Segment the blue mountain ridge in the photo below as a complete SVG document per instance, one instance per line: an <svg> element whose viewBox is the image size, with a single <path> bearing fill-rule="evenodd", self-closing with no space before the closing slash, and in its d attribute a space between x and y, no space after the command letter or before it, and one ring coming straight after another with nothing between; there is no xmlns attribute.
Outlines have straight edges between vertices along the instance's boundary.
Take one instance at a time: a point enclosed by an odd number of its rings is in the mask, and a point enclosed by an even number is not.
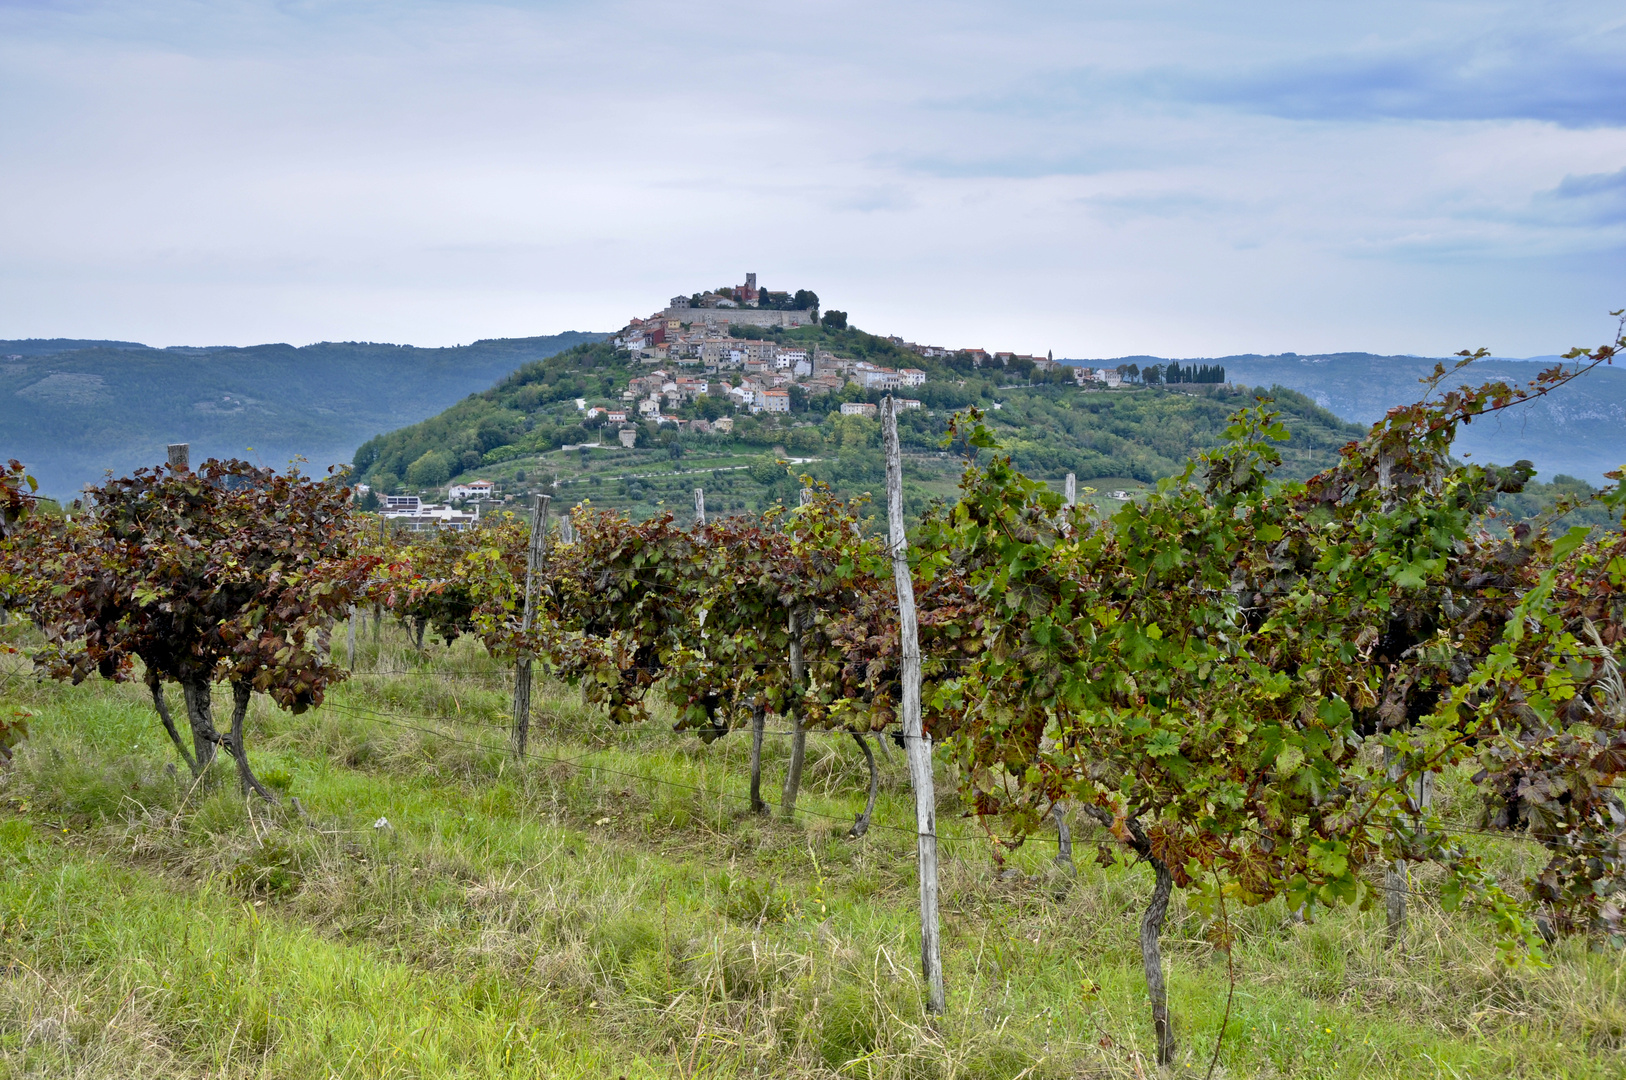
<svg viewBox="0 0 1626 1080"><path fill-rule="evenodd" d="M350 460L357 446L372 436L430 417L472 393L482 391L520 366L606 335L574 331L543 337L485 340L454 348L428 348L363 342L153 349L138 343L68 339L0 341L0 460L18 458L40 480L42 492L62 499L111 471L120 474L164 460L166 443L189 442L194 463L210 457L238 456L280 467L299 455L316 471Z"/></svg>

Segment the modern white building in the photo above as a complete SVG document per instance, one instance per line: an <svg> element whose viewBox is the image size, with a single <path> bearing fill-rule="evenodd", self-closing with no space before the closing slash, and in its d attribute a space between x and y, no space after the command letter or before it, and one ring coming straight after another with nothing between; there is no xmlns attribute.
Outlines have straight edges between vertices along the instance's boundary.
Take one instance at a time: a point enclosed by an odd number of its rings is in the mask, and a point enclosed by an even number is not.
<svg viewBox="0 0 1626 1080"><path fill-rule="evenodd" d="M462 511L449 506L423 503L415 496L387 496L392 505L386 505L379 513L395 528L403 528L408 531L417 532L445 529L460 531L473 527L479 519L475 511Z"/></svg>

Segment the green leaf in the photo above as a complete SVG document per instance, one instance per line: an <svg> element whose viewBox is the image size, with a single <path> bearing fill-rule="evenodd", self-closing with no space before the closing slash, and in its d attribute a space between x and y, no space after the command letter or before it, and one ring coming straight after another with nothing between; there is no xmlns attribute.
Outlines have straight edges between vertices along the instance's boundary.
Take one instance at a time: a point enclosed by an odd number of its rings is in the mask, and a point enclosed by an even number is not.
<svg viewBox="0 0 1626 1080"><path fill-rule="evenodd" d="M1590 533L1590 528L1586 526L1572 526L1565 535L1554 542L1553 547L1553 558L1557 560L1565 557L1586 541Z"/></svg>
<svg viewBox="0 0 1626 1080"><path fill-rule="evenodd" d="M1178 754L1180 750L1181 740L1175 733L1164 730L1159 730L1147 741L1146 752L1151 757L1163 757Z"/></svg>
<svg viewBox="0 0 1626 1080"><path fill-rule="evenodd" d="M1278 775L1283 779L1291 778L1306 759L1304 753L1297 745L1286 745L1276 756L1274 764Z"/></svg>
<svg viewBox="0 0 1626 1080"><path fill-rule="evenodd" d="M1352 713L1348 704L1338 697L1328 697L1321 700L1317 707L1317 715L1328 726L1336 729L1341 728L1350 722Z"/></svg>

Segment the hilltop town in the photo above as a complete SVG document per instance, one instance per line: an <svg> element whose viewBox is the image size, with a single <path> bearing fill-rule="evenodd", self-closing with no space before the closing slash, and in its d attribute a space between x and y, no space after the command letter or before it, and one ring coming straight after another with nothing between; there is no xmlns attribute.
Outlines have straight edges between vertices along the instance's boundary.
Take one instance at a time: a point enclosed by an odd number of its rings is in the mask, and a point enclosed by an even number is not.
<svg viewBox="0 0 1626 1080"><path fill-rule="evenodd" d="M903 409L922 408L919 398L899 395L927 384L928 372L920 367L883 365L785 337L785 332L811 326L847 330L846 312L820 309L818 295L808 290L775 292L759 287L756 273L748 273L744 284L671 299L667 307L645 318L633 318L613 339L614 346L657 370L631 378L620 402L593 404L586 416L614 425L643 421L676 426L698 434L732 430L732 418L724 416L682 418L676 410L706 398L720 398L749 413L791 413L793 395L834 394L849 386L894 395ZM926 361L963 356L975 367L996 366L1047 372L1061 367L1052 357L916 344L894 336L883 340ZM874 402L843 401L839 411L846 415L874 415ZM1094 379L1095 372L1079 368L1081 382ZM634 432L621 434L624 444L633 446Z"/></svg>
<svg viewBox="0 0 1626 1080"><path fill-rule="evenodd" d="M908 462L904 497L913 514L954 492L959 472L948 422L957 411L979 406L1017 460L1043 474L1099 481L1080 496L1116 500L1178 467L1179 453L1217 437L1241 393L1226 385L1224 366L1156 363L1099 368L1013 351L933 345L864 332L809 290L770 291L748 273L743 283L672 298L663 308L602 338L520 366L483 393L472 395L438 415L360 446L353 463L371 504L406 528L460 528L478 519L475 507L509 503L540 492L645 516L702 488L714 513L752 511L796 499L803 475L852 495L874 490L883 473L875 414L886 395L900 404L899 437ZM1198 383L1175 395L1147 393L1172 383ZM1313 448L1303 466L1321 462L1325 446ZM1312 427L1332 418L1303 417ZM443 492L446 504L423 501Z"/></svg>

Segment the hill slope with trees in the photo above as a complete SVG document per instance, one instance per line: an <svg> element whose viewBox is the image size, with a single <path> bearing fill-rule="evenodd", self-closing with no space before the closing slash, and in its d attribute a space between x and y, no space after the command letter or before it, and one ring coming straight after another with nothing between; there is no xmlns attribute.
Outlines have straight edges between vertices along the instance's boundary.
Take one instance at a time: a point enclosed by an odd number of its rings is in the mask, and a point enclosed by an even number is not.
<svg viewBox="0 0 1626 1080"><path fill-rule="evenodd" d="M47 494L63 496L101 478L108 469L120 474L163 460L167 442L191 442L194 461L216 456L254 457L273 465L300 454L319 467L349 460L362 440L431 415L528 362L604 335L571 331L547 337L485 340L461 347L436 349L373 343L322 343L299 348L280 343L240 348L153 348L130 342L57 339L0 342L0 458L25 460Z"/></svg>
<svg viewBox="0 0 1626 1080"><path fill-rule="evenodd" d="M1476 460L1507 462L1525 458L1535 463L1542 481L1553 481L1563 473L1601 484L1604 473L1626 463L1626 371L1605 366L1591 373L1583 383L1558 388L1546 397L1500 416L1467 426L1458 435L1453 449ZM1231 381L1252 386L1285 386L1300 392L1343 419L1366 425L1381 419L1390 408L1415 400L1422 379L1434 370L1436 358L1348 353L1301 355L1290 353L1270 356L1251 354L1202 359L1195 362L1223 365ZM1546 357L1540 363L1492 358L1475 363L1470 377L1449 382L1499 380L1523 384L1559 358ZM1168 365L1171 361L1150 355L1070 362L1098 367Z"/></svg>
<svg viewBox="0 0 1626 1080"><path fill-rule="evenodd" d="M647 516L664 503L686 507L696 486L708 490L708 506L724 510L757 510L777 500L794 500L799 474L808 474L847 495L878 490L883 477L878 424L868 417L840 414L843 402L878 401L882 393L849 385L838 392L813 396L793 391L789 415L737 413L731 433L691 434L650 423L639 424L636 448L623 450L602 417L587 421L575 402L618 402L630 378L653 370L603 342L585 344L524 366L484 392L470 396L430 419L371 440L358 450L354 464L364 480L379 490L433 493L450 479L491 479L510 495L545 489L572 503L584 499ZM744 331L879 364L924 368L929 380L910 392L923 406L900 415L902 444L910 457L911 505L916 509L953 489L959 466L957 454L944 445L953 411L980 406L1022 468L1057 481L1072 471L1082 484L1133 490L1177 471L1192 452L1218 444L1230 413L1254 400L1254 392L1203 384L1093 391L1077 388L1068 369L1051 372L980 367L966 353L931 361L856 328L805 327L788 331ZM1336 460L1337 449L1362 431L1288 389L1274 392L1293 438L1285 452L1288 474L1306 477ZM732 401L710 395L679 410L680 415L712 419L736 412Z"/></svg>

